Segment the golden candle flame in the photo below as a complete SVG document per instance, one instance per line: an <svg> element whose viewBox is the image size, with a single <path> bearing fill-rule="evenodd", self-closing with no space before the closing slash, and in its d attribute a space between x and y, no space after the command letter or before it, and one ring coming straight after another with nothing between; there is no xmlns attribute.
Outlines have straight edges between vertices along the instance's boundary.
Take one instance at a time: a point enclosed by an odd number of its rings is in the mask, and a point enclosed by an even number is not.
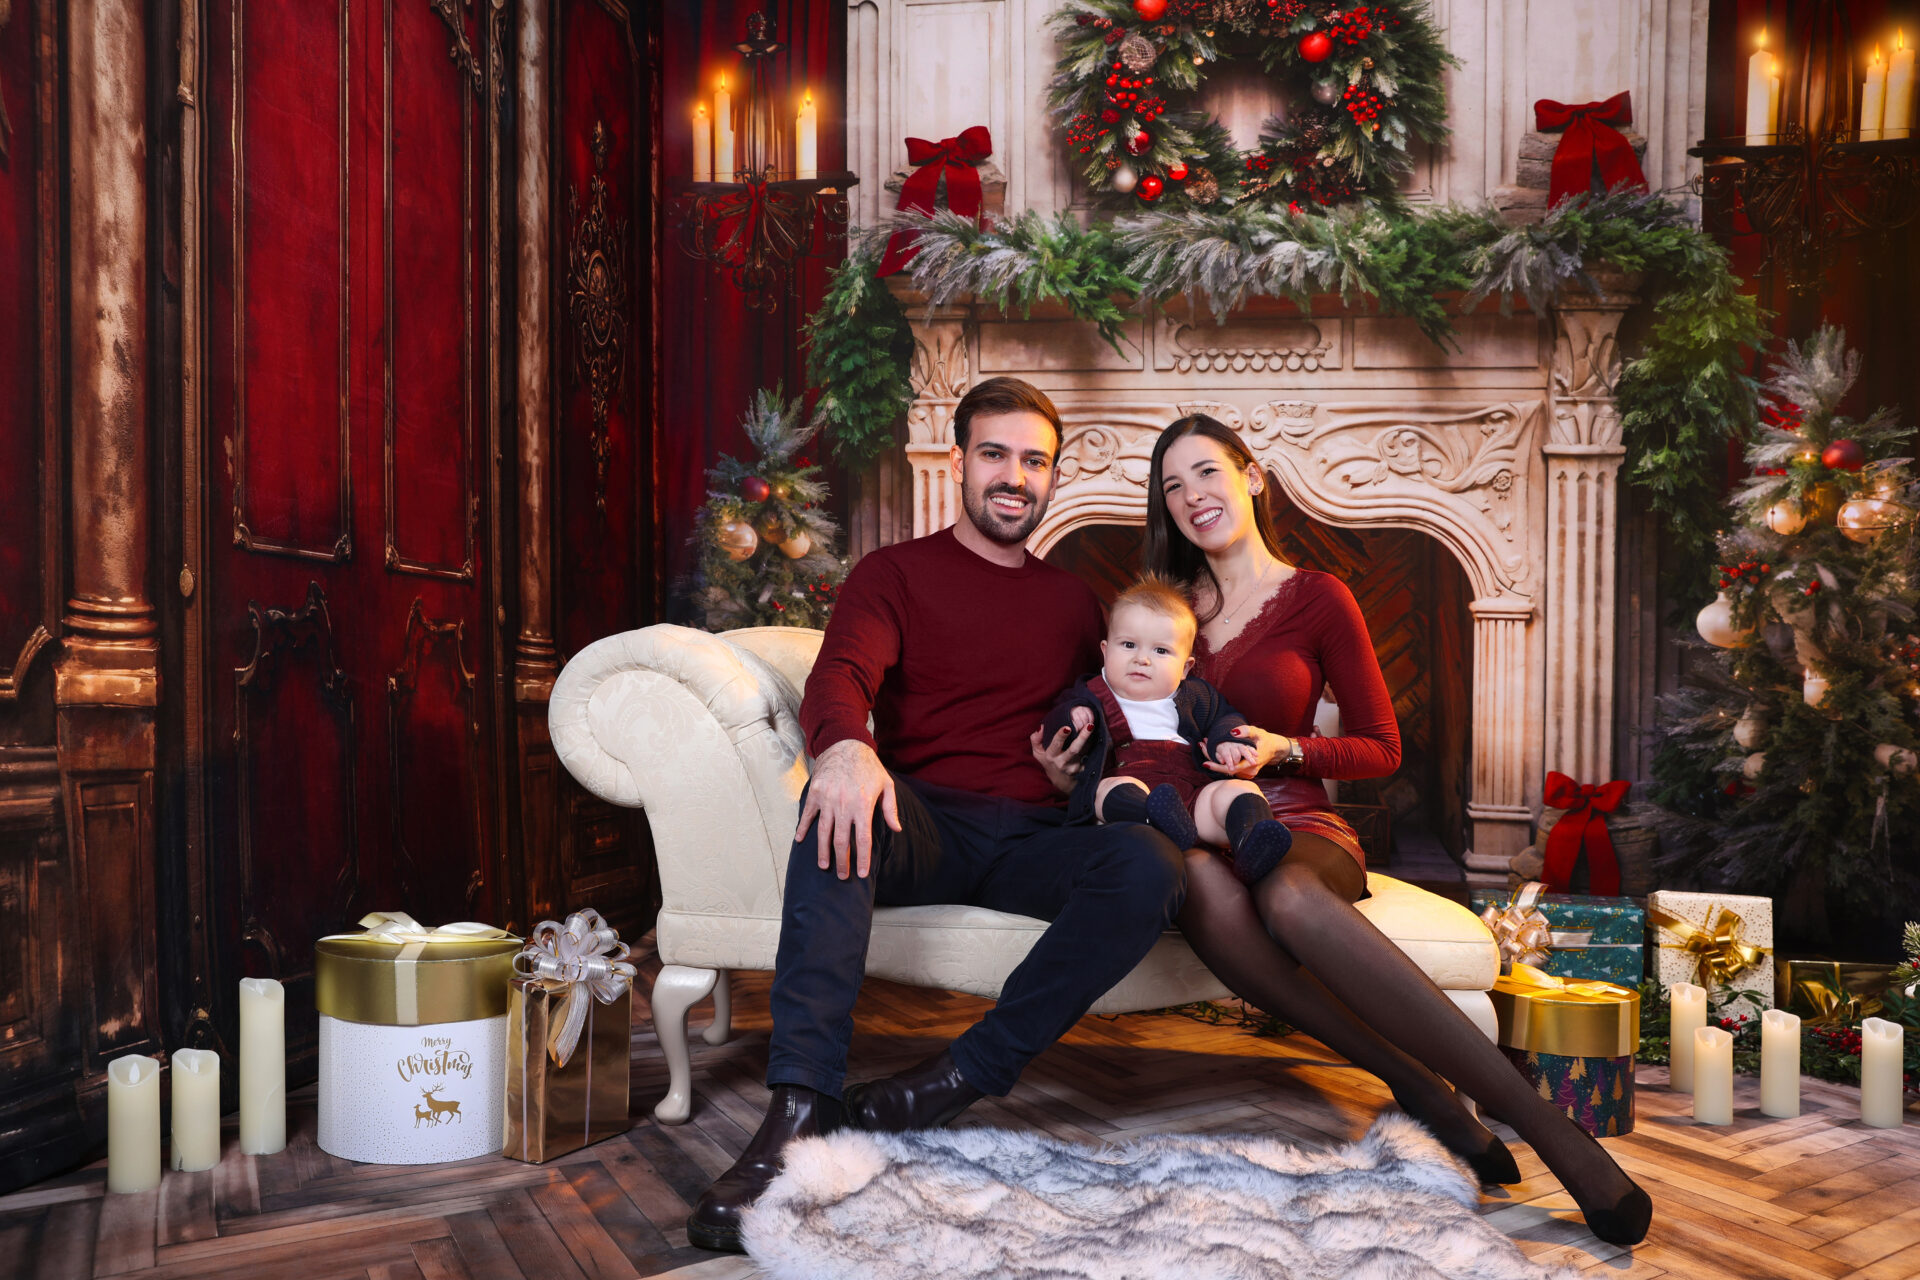
<svg viewBox="0 0 1920 1280"><path fill-rule="evenodd" d="M1756 49L1765 49L1767 42L1767 37L1766 28L1763 26L1759 31L1756 42Z"/></svg>

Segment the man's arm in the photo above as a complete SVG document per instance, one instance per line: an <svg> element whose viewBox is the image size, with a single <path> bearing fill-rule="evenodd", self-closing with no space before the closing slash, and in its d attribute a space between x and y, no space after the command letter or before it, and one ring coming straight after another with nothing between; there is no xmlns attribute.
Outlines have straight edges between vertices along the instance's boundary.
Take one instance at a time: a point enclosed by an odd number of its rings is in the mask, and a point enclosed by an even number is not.
<svg viewBox="0 0 1920 1280"><path fill-rule="evenodd" d="M871 865L871 829L876 803L892 830L900 830L893 779L881 762L867 722L885 672L899 661L902 641L901 595L904 585L895 570L880 557L870 556L857 565L843 584L803 696L800 719L814 763L794 839L803 840L817 817L821 823L816 844L820 869L828 869L830 856L837 875L844 880L852 871L865 878Z"/></svg>

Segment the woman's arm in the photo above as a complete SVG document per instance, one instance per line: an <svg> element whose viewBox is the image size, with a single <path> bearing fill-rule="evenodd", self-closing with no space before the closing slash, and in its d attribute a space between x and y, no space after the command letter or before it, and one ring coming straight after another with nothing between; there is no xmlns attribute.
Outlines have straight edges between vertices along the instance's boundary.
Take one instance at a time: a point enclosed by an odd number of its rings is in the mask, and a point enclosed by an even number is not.
<svg viewBox="0 0 1920 1280"><path fill-rule="evenodd" d="M1401 746L1397 720L1360 607L1344 583L1330 576L1321 579L1326 585L1316 603L1313 632L1324 680L1338 690L1342 721L1342 736L1331 738L1315 736L1300 738L1303 760L1299 773L1305 776L1335 779L1357 779L1389 776L1400 766Z"/></svg>

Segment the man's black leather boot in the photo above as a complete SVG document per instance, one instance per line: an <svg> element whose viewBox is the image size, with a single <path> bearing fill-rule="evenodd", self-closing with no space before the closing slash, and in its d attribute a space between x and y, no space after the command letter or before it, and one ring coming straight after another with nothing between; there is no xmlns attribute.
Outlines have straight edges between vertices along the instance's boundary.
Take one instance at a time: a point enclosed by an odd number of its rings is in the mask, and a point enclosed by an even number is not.
<svg viewBox="0 0 1920 1280"><path fill-rule="evenodd" d="M849 1087L846 1092L846 1116L849 1126L869 1132L893 1132L944 1127L984 1094L966 1082L948 1051L944 1051L899 1075Z"/></svg>
<svg viewBox="0 0 1920 1280"><path fill-rule="evenodd" d="M844 1111L841 1102L803 1086L775 1085L764 1121L736 1163L716 1180L699 1201L687 1222L688 1241L701 1248L742 1254L740 1223L742 1212L762 1195L782 1166L785 1147L799 1138L828 1135L843 1125Z"/></svg>

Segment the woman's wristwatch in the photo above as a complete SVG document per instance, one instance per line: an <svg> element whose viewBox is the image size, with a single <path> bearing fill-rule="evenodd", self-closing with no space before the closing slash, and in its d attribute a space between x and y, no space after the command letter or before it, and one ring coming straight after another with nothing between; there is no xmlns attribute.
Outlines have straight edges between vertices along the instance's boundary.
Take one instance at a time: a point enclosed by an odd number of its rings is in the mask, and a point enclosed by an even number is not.
<svg viewBox="0 0 1920 1280"><path fill-rule="evenodd" d="M1299 737L1288 737L1289 746L1287 751L1276 758L1274 763L1277 770L1284 775L1292 775L1298 773L1304 762L1304 755Z"/></svg>

